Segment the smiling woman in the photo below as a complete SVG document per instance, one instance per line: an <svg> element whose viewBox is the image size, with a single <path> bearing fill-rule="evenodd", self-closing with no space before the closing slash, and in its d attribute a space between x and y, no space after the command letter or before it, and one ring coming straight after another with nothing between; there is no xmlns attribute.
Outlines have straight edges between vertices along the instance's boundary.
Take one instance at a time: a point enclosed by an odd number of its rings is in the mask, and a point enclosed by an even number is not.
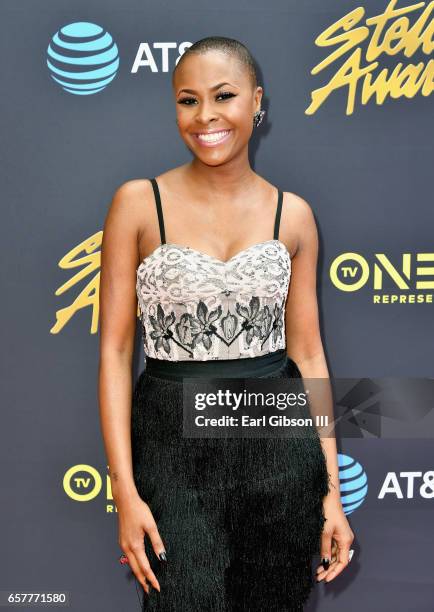
<svg viewBox="0 0 434 612"><path fill-rule="evenodd" d="M315 426L307 427L303 437L248 437L191 438L183 436L184 411L194 409L184 402L184 379L328 377L319 330L316 295L317 232L310 207L304 200L267 182L250 168L248 146L253 129L262 122L262 87L258 86L253 58L242 43L221 36L200 40L184 53L172 75L179 133L193 157L190 162L152 178L129 181L117 190L104 227L100 290L101 352L99 387L101 419L119 525L119 543L134 574L144 589L143 610L171 612L269 612L301 611L314 584L312 558L319 552L325 557L316 578L330 580L348 564L348 549L353 537L340 503L336 447L335 440L327 440L327 457ZM138 304L146 366L132 390L131 367Z"/></svg>
<svg viewBox="0 0 434 612"><path fill-rule="evenodd" d="M232 130L217 130L213 131L208 131L196 133L195 136L200 144L204 146L214 146L221 143L225 141L230 134L231 134Z"/></svg>
<svg viewBox="0 0 434 612"><path fill-rule="evenodd" d="M213 149L212 154L222 152L224 145L228 147L239 145L245 148L252 132L252 122L246 121L246 117L252 117L258 125L265 111L261 111L260 106L263 88L258 86L256 69L254 60L247 48L237 41L221 37L213 37L199 41L186 50L179 60L173 72L172 82L177 104L177 122L181 136L190 149L193 140L195 146ZM217 122L210 117L218 108L222 121ZM204 74L209 75L210 87L205 87ZM188 87L189 83L199 83L199 88ZM225 79L218 79L219 74L233 77Z"/></svg>

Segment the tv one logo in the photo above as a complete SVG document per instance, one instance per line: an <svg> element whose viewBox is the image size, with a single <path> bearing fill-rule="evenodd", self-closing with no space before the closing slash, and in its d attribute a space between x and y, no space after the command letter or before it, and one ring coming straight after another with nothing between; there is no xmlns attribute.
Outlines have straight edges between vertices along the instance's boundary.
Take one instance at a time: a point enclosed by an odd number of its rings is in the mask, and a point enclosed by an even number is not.
<svg viewBox="0 0 434 612"><path fill-rule="evenodd" d="M86 464L78 464L68 469L63 478L63 488L68 497L75 501L82 502L88 502L93 500L99 496L103 491L108 502L113 500L110 477L107 473L103 478L97 469L90 465ZM107 512L111 512L116 511L114 504L107 504Z"/></svg>
<svg viewBox="0 0 434 612"><path fill-rule="evenodd" d="M355 292L368 285L375 291L383 291L386 286L404 292L426 290L430 291L434 290L434 253L429 252L416 254L404 253L397 258L389 257L383 253L374 253L374 260L371 264L363 255L353 252L346 252L337 256L330 265L330 279L334 286L341 291L348 292Z"/></svg>
<svg viewBox="0 0 434 612"><path fill-rule="evenodd" d="M63 26L53 36L47 48L47 65L52 79L68 93L82 96L98 93L106 88L115 78L120 64L120 60L118 47L111 34L100 25L90 22L75 22ZM169 56L171 48L176 51L175 66L183 52L193 43L189 42L153 42L154 53L148 43L140 43L132 64L131 73L136 74L140 68L148 68L153 72L169 72Z"/></svg>

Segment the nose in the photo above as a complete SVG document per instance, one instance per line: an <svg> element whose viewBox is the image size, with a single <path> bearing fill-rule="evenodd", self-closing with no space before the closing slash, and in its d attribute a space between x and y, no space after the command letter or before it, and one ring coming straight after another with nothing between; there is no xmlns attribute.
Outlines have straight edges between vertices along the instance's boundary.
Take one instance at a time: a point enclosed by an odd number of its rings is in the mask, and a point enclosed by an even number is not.
<svg viewBox="0 0 434 612"><path fill-rule="evenodd" d="M218 118L218 114L213 104L208 102L202 102L198 107L195 118L197 122L205 125L214 120Z"/></svg>

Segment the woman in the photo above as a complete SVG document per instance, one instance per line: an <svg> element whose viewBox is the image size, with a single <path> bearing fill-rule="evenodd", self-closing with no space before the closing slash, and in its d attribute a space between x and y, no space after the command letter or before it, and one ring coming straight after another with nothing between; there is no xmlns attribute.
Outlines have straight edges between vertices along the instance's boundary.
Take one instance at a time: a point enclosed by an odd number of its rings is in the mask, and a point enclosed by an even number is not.
<svg viewBox="0 0 434 612"><path fill-rule="evenodd" d="M213 36L194 43L179 60L172 77L179 133L193 155L192 161L154 178L128 181L116 191L104 226L100 294L101 329L99 395L102 428L119 522L119 544L133 572L145 591L143 609L169 612L301 610L313 586L312 559L316 552L323 556L315 578L329 582L349 563L349 547L354 537L340 503L336 443L333 437L320 440L318 433L295 439L222 438L194 439L183 436L183 377L236 378L329 378L318 325L316 293L317 232L310 207L302 198L274 187L251 169L247 148L253 129L262 122L262 87L258 86L254 62L246 47L234 39ZM132 390L131 371L138 299L147 366Z"/></svg>

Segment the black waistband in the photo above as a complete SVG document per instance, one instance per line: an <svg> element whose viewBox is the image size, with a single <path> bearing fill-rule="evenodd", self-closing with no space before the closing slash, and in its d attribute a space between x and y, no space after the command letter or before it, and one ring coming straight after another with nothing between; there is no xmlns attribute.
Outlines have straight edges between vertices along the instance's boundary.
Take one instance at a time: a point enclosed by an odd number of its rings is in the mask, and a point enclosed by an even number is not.
<svg viewBox="0 0 434 612"><path fill-rule="evenodd" d="M149 375L172 380L182 380L184 378L197 378L201 377L214 378L249 378L266 377L278 372L285 367L289 359L284 348L267 354L254 357L249 357L237 359L197 361L173 361L146 357L146 366L145 370Z"/></svg>

